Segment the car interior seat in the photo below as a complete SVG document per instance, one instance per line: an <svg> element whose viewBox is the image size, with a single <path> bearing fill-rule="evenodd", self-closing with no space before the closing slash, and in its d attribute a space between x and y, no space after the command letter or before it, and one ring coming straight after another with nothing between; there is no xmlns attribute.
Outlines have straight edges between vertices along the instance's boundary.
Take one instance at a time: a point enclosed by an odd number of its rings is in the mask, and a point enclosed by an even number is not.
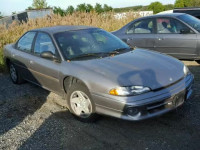
<svg viewBox="0 0 200 150"><path fill-rule="evenodd" d="M168 26L166 22L162 22L162 29L158 32L163 33L170 33L172 32L168 29L167 25Z"/></svg>
<svg viewBox="0 0 200 150"><path fill-rule="evenodd" d="M146 22L141 24L135 29L135 33L151 33L151 31L148 27L148 22L147 24Z"/></svg>

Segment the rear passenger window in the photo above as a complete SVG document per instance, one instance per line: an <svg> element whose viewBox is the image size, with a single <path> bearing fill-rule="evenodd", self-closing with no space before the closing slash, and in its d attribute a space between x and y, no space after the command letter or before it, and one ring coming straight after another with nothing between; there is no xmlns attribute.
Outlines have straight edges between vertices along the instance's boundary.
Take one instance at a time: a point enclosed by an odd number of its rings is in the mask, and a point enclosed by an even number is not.
<svg viewBox="0 0 200 150"><path fill-rule="evenodd" d="M32 52L31 51L33 40L34 38L36 33L34 32L30 32L26 33L18 42L17 45L17 49L28 52Z"/></svg>
<svg viewBox="0 0 200 150"><path fill-rule="evenodd" d="M34 49L34 53L38 55L39 55L43 52L48 51L53 52L51 53L55 54L55 48L53 43L49 35L45 33L38 33L35 44Z"/></svg>
<svg viewBox="0 0 200 150"><path fill-rule="evenodd" d="M127 31L127 34L135 34L133 33L138 34L149 34L153 33L153 20L151 19L144 19L146 20L142 20L134 23L130 25Z"/></svg>

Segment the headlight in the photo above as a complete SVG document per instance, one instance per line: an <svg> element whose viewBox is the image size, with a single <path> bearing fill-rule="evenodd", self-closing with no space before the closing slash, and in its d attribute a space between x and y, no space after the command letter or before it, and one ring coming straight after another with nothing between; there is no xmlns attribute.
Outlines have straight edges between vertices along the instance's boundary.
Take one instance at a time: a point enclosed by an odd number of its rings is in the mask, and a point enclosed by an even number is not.
<svg viewBox="0 0 200 150"><path fill-rule="evenodd" d="M190 71L189 71L188 67L184 65L183 71L185 76L189 74Z"/></svg>
<svg viewBox="0 0 200 150"><path fill-rule="evenodd" d="M145 93L150 91L150 88L141 86L132 86L130 87L121 87L115 88L109 91L111 92L109 92L111 95L124 96L137 95Z"/></svg>

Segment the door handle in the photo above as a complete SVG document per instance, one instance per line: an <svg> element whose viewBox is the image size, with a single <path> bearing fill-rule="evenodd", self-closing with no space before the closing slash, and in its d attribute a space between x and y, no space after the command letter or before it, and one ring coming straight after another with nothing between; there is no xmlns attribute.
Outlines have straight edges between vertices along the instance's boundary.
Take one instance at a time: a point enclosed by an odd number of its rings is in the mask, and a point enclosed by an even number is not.
<svg viewBox="0 0 200 150"><path fill-rule="evenodd" d="M13 53L12 56L13 57L20 56L18 55Z"/></svg>
<svg viewBox="0 0 200 150"><path fill-rule="evenodd" d="M133 38L128 38L127 41L133 40Z"/></svg>
<svg viewBox="0 0 200 150"><path fill-rule="evenodd" d="M158 38L159 41L165 40L162 38Z"/></svg>
<svg viewBox="0 0 200 150"><path fill-rule="evenodd" d="M30 64L34 64L34 61L30 60Z"/></svg>

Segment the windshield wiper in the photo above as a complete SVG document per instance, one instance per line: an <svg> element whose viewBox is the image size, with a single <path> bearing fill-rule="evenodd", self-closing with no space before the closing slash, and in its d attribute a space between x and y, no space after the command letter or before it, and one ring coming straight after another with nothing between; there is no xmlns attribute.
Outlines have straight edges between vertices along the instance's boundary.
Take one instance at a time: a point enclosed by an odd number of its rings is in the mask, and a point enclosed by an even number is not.
<svg viewBox="0 0 200 150"><path fill-rule="evenodd" d="M109 54L120 54L118 53L123 52L129 50L131 49L129 48L116 48L118 49L114 49L114 50L109 52Z"/></svg>
<svg viewBox="0 0 200 150"><path fill-rule="evenodd" d="M83 54L70 58L70 60L79 59L79 58L92 57L101 57L98 55L102 53L86 53L88 54Z"/></svg>

